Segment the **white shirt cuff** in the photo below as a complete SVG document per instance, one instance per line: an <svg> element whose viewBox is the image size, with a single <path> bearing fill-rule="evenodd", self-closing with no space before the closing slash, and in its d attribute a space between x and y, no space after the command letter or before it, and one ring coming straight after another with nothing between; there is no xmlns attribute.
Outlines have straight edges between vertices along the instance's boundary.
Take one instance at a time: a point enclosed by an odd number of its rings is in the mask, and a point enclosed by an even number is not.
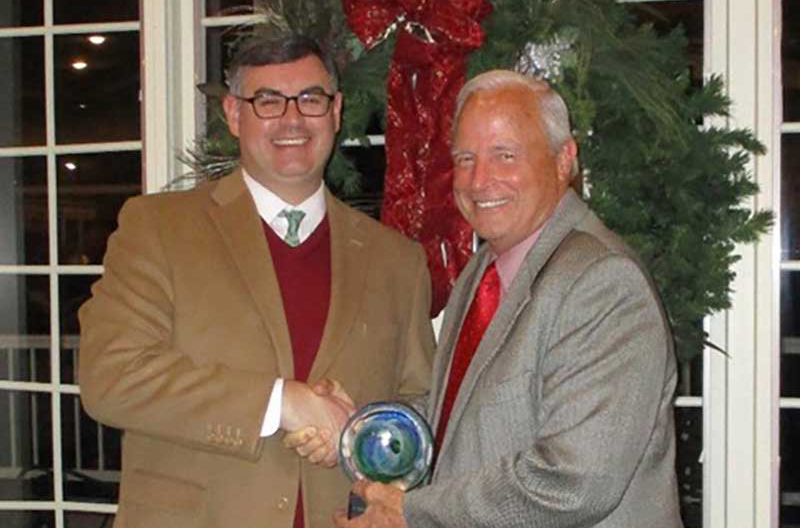
<svg viewBox="0 0 800 528"><path fill-rule="evenodd" d="M261 437L267 437L271 436L277 432L279 427L282 407L283 378L278 378L274 383L261 431Z"/></svg>

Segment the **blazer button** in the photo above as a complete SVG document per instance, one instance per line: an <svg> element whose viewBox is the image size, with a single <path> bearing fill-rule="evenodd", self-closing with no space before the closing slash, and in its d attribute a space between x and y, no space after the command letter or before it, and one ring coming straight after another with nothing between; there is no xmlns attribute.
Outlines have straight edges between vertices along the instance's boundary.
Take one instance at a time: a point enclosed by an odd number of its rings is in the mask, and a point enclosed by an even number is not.
<svg viewBox="0 0 800 528"><path fill-rule="evenodd" d="M286 497L281 497L278 502L276 507L280 510L285 510L288 508L289 504L289 499Z"/></svg>

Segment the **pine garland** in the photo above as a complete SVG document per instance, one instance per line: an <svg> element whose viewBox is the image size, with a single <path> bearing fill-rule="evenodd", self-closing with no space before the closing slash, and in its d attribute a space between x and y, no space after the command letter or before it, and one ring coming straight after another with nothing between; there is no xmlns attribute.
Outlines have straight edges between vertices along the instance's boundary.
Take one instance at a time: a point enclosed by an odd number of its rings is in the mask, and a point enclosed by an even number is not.
<svg viewBox="0 0 800 528"><path fill-rule="evenodd" d="M702 125L714 118L727 118L730 102L724 97L721 79L712 78L699 88L691 86L686 41L680 29L659 37L650 25L637 25L628 9L612 0L493 0L494 12L484 23L485 44L470 57L469 76L493 68L513 68L524 60L532 45L557 48L555 70L544 72L570 108L590 206L611 229L623 236L647 263L663 299L676 340L678 357L687 362L701 352L706 339L701 322L706 315L729 307L736 243L753 243L773 224L770 211L751 211L742 204L759 191L747 168L751 155L763 153L763 147L748 130ZM382 119L386 101L385 84L393 43L391 38L366 53L348 29L339 2L327 0L265 0L261 8L268 23L251 27L248 31L293 31L311 35L337 52L345 101L341 138L353 138L368 146L367 131L370 124ZM224 160L237 158L236 144L221 124L215 123L183 159L204 178L220 176ZM326 175L329 185L345 198L356 195L361 187L361 176L339 148L334 154Z"/></svg>

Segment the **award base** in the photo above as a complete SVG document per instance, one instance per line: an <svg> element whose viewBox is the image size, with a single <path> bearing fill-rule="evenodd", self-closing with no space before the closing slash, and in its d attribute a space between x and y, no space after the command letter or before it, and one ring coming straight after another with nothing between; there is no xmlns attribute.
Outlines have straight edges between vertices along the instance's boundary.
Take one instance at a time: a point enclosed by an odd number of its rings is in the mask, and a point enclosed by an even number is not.
<svg viewBox="0 0 800 528"><path fill-rule="evenodd" d="M352 519L364 513L366 508L366 504L363 499L359 496L351 492L349 495L347 518Z"/></svg>

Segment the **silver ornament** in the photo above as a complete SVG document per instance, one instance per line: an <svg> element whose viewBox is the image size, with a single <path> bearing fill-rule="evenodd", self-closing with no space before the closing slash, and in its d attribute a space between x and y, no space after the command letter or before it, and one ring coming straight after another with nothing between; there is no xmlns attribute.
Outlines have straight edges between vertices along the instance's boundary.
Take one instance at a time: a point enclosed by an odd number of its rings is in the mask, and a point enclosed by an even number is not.
<svg viewBox="0 0 800 528"><path fill-rule="evenodd" d="M571 50L573 43L573 39L556 36L551 41L543 43L538 43L530 42L526 45L520 58L516 66L516 70L521 73L548 81L552 82L560 78L562 69L564 54Z"/></svg>

